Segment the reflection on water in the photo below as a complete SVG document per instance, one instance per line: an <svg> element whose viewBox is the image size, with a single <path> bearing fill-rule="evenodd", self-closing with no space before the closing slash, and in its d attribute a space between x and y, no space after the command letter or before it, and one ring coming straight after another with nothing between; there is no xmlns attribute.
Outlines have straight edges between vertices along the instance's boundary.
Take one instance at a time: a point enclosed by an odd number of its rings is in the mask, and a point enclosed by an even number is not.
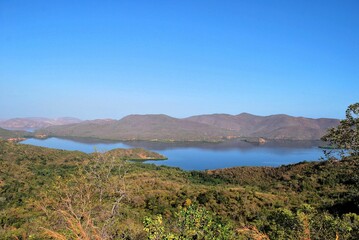
<svg viewBox="0 0 359 240"><path fill-rule="evenodd" d="M7 130L16 131L26 131L31 133L35 132L36 128L14 128L0 127Z"/></svg>
<svg viewBox="0 0 359 240"><path fill-rule="evenodd" d="M316 147L320 145L321 141L270 141L264 144L254 143L238 140L231 140L233 141L220 142L216 143L204 142L178 142L174 143L152 142L140 141L126 142L126 144L132 147L140 147L155 150L164 150L182 148L193 148L215 150L219 150L219 151L235 149L239 149L246 150L244 149L263 148L307 148Z"/></svg>
<svg viewBox="0 0 359 240"><path fill-rule="evenodd" d="M106 141L87 139L71 139L49 138L44 140L36 139L27 139L21 143L67 150L77 150L89 153L96 151L104 152L116 148L130 148L139 147L158 152L168 157L167 161L148 161L148 163L178 167L187 170L198 170L213 169L240 166L277 166L299 162L304 160L309 161L317 160L323 156L322 150L317 147L321 143L318 141L271 141L261 145L257 143L251 143L237 140L219 143L203 143L191 142L169 143L138 141L124 142Z"/></svg>

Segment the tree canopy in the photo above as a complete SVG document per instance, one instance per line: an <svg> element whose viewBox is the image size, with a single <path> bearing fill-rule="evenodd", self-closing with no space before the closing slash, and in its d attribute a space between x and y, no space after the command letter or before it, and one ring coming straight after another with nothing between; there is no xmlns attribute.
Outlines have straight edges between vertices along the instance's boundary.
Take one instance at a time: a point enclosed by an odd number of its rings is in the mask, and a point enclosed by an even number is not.
<svg viewBox="0 0 359 240"><path fill-rule="evenodd" d="M322 137L322 140L327 142L334 148L340 151L341 156L359 156L359 103L354 103L356 104L349 105L346 111L346 119L340 121L340 123L337 127L329 129L326 135Z"/></svg>

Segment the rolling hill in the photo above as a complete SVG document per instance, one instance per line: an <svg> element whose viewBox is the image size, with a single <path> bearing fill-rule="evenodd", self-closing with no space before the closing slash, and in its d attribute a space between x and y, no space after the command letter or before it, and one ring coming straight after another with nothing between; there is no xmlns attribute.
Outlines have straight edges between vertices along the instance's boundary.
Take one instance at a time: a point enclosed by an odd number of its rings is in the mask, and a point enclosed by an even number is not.
<svg viewBox="0 0 359 240"><path fill-rule="evenodd" d="M16 138L20 138L32 136L32 134L28 132L24 131L16 131L8 130L1 128L0 129L0 139L5 139Z"/></svg>
<svg viewBox="0 0 359 240"><path fill-rule="evenodd" d="M325 133L328 128L334 127L339 124L339 120L335 119L322 118L316 119L300 117L294 117L282 114L266 116L258 116L246 113L243 113L238 115L218 114L193 116L186 119L198 123L202 123L228 130L238 131L241 136L250 137L263 137L267 139L278 139L301 140L316 140L321 138Z"/></svg>
<svg viewBox="0 0 359 240"><path fill-rule="evenodd" d="M164 232L176 233L188 218L193 233L208 229L208 224L200 219L210 217L219 228L217 232L231 232L230 237L210 237L206 239L359 239L359 187L358 183L359 169L359 158L350 157L337 161L302 162L275 168L271 167L240 167L202 171L184 171L177 168L147 164L125 160L151 157L158 158L158 154L139 149L117 149L104 153L87 154L79 151L68 151L0 141L0 239L95 239L89 236L98 229L105 229L107 238L100 237L96 239L170 239L165 237L149 238L151 231L146 231L149 220L155 223L154 227ZM206 210L202 215L200 211L177 212L182 209L193 209L195 207ZM174 239L205 239L190 237ZM74 235L83 229L84 235ZM70 216L80 216L78 219ZM109 221L111 227L107 228Z"/></svg>
<svg viewBox="0 0 359 240"><path fill-rule="evenodd" d="M118 120L112 120L102 121L104 120L85 121L80 123L60 126L53 126L37 131L38 134L45 134L50 136L67 137L84 137L114 140L136 140L159 141L217 141L235 136L239 136L237 131L233 131L212 126L202 123L195 122L184 119L179 119L164 115L130 115Z"/></svg>
<svg viewBox="0 0 359 240"><path fill-rule="evenodd" d="M38 129L48 127L48 126L61 125L76 123L82 122L79 119L66 117L53 119L49 118L46 118L34 117L32 118L14 118L0 121L0 127L2 128L15 130L19 130Z"/></svg>
<svg viewBox="0 0 359 240"><path fill-rule="evenodd" d="M107 119L90 120L77 123L47 127L36 131L36 134L44 134L49 136L64 137L75 137L92 138L114 140L134 140L157 141L212 141L214 142L241 137L254 138L262 137L267 139L284 140L319 140L324 134L328 128L336 126L340 121L336 119L327 119L325 118L315 119L300 117L294 117L286 115L257 116L246 113L237 115L219 114L192 116L188 118L180 119L161 114L145 115L129 115L119 120Z"/></svg>

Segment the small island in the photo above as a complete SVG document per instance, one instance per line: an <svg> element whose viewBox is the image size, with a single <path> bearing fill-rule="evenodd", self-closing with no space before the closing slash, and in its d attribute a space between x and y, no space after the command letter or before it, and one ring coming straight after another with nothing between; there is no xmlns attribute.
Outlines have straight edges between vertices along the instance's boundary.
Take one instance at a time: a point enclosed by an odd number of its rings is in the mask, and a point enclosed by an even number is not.
<svg viewBox="0 0 359 240"><path fill-rule="evenodd" d="M120 158L122 159L134 161L140 161L159 160L167 160L168 158L158 153L154 152L142 148L138 148L126 149L118 148L106 152L105 155L112 157Z"/></svg>

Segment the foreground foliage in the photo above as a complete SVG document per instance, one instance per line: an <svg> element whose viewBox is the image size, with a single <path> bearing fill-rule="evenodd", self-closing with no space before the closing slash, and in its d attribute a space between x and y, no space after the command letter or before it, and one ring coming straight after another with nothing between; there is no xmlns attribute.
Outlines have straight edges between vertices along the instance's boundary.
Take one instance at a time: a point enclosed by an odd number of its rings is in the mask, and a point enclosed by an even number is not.
<svg viewBox="0 0 359 240"><path fill-rule="evenodd" d="M359 156L359 103L356 103L349 106L346 111L346 119L340 121L339 126L329 129L328 133L324 136L322 138L323 141L327 141L331 146L333 148L337 151L339 151L341 157L348 156L346 155L353 156ZM330 151L328 156L331 156Z"/></svg>
<svg viewBox="0 0 359 240"><path fill-rule="evenodd" d="M359 239L359 160L354 156L339 161L305 162L276 168L260 167L242 167L210 171L186 172L176 168L162 167L140 163L130 162L110 154L86 154L81 152L56 150L0 141L0 239Z"/></svg>
<svg viewBox="0 0 359 240"><path fill-rule="evenodd" d="M144 221L145 230L148 234L148 239L197 239L210 240L214 239L225 240L237 239L238 238L232 226L222 219L203 208L199 208L190 204L188 199L185 204L189 205L181 209L175 214L176 222L174 223L169 223L165 224L161 215L158 215L153 219L147 216Z"/></svg>

